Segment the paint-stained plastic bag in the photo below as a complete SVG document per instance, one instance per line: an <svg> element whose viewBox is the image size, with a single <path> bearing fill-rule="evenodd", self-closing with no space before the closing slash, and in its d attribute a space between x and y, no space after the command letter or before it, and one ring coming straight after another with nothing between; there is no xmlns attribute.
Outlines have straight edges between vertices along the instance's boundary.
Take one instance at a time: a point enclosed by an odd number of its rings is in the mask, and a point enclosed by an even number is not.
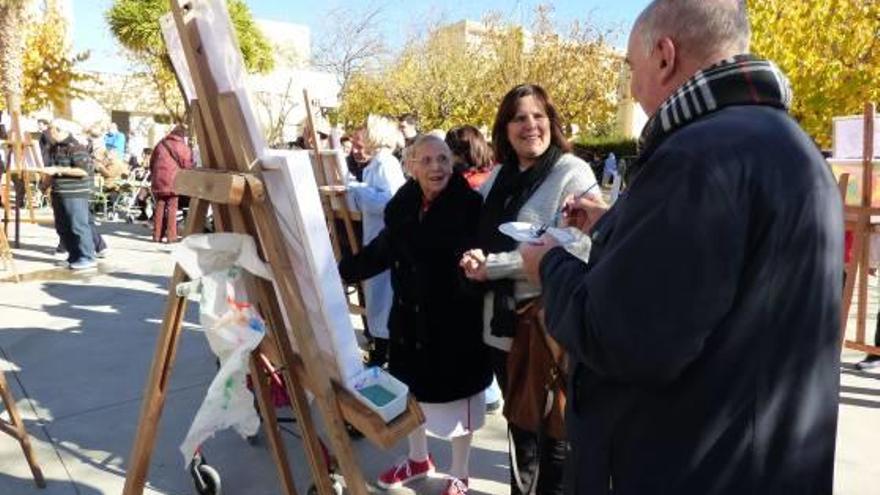
<svg viewBox="0 0 880 495"><path fill-rule="evenodd" d="M266 332L264 321L246 299L244 276L248 272L267 279L271 277L266 265L259 259L253 239L245 235L223 233L219 234L188 236L172 255L193 281L179 286L176 291L182 296L199 294L199 319L211 349L220 361L220 369L211 384L184 441L180 448L187 466L199 446L218 431L231 427L244 437L257 434L260 422L253 405L253 396L246 383L250 353L258 346Z"/></svg>

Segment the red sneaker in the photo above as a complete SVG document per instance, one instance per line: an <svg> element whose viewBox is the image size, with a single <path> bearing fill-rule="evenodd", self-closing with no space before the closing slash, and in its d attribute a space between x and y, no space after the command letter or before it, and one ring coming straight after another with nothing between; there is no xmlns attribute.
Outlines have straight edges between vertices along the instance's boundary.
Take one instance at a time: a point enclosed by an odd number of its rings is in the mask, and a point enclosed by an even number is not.
<svg viewBox="0 0 880 495"><path fill-rule="evenodd" d="M418 462L407 459L403 461L381 474L377 481L378 486L384 489L398 488L411 481L425 477L434 474L435 468L431 455L423 462Z"/></svg>
<svg viewBox="0 0 880 495"><path fill-rule="evenodd" d="M462 479L450 477L446 489L442 493L442 495L466 495L468 492L468 478Z"/></svg>

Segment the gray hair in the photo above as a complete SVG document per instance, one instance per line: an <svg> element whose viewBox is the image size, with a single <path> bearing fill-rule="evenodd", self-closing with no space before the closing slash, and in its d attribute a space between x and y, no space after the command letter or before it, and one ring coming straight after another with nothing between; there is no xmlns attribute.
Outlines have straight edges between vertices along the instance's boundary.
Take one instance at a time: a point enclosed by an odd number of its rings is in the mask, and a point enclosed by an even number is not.
<svg viewBox="0 0 880 495"><path fill-rule="evenodd" d="M658 40L669 36L686 56L704 62L710 62L709 58L721 55L725 57L748 52L750 48L750 40L751 32L745 0L654 0L639 16L635 23L634 30L639 28L646 50L650 53Z"/></svg>
<svg viewBox="0 0 880 495"><path fill-rule="evenodd" d="M423 134L416 138L416 140L406 149L410 150L409 155L409 159L414 159L416 150L420 149L423 145L431 143L431 144L435 144L442 148L446 154L450 157L452 156L452 152L448 145L443 138L433 132L427 134Z"/></svg>

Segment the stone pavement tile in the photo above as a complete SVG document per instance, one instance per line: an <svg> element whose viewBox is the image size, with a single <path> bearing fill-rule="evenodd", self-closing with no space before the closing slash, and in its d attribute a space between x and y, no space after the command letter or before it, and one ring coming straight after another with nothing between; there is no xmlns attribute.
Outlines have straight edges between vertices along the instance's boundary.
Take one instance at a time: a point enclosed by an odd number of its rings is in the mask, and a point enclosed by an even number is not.
<svg viewBox="0 0 880 495"><path fill-rule="evenodd" d="M86 481L100 489L101 494L120 494L124 485L126 464L134 439L141 408L141 401L134 401L95 410L52 422L47 428L73 480ZM183 468L183 461L178 449L206 389L208 384L172 392L168 395L160 424L148 479L148 494L181 494L194 493L191 480Z"/></svg>
<svg viewBox="0 0 880 495"><path fill-rule="evenodd" d="M36 326L3 330L0 345L10 361L21 368L22 382L37 405L47 412L46 420L57 419L118 403L139 400L151 365L159 327L155 313L165 297L157 295L144 296L141 292L119 287L90 287L88 291L78 285L44 284L43 293L65 302L44 308L48 316L75 323L69 329L53 330ZM188 365L178 367L172 375L171 389L207 383L216 371L216 366L201 332L186 330L181 335L176 362L186 361ZM153 308L153 312L128 311L129 305Z"/></svg>
<svg viewBox="0 0 880 495"><path fill-rule="evenodd" d="M0 493L7 495L39 494L44 495L97 495L101 493L87 482L73 482L55 450L32 405L20 386L15 372L7 371L6 377L20 413L30 436L31 444L34 450L34 454L46 481L46 489L38 489L34 483L31 473L18 442L6 435L0 433ZM10 418L5 410L0 416L6 421Z"/></svg>
<svg viewBox="0 0 880 495"><path fill-rule="evenodd" d="M862 495L880 492L878 485L880 481L880 406L880 371L861 372L854 369L853 364L862 358L862 354L854 351L846 350L843 354L844 367L841 376L841 392L836 459L835 486L835 495Z"/></svg>

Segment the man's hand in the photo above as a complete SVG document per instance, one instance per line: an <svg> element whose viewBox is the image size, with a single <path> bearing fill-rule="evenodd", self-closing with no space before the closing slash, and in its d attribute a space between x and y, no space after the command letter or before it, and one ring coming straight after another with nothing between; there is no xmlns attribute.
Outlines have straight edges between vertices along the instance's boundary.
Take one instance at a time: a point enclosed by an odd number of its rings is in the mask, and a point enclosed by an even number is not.
<svg viewBox="0 0 880 495"><path fill-rule="evenodd" d="M474 281L481 282L488 280L486 266L486 257L484 253L481 249L473 249L464 253L460 261L459 265L464 271L465 276L469 279Z"/></svg>
<svg viewBox="0 0 880 495"><path fill-rule="evenodd" d="M600 195L588 195L583 197L577 198L573 196L568 196L565 200L563 210L563 225L577 228L583 232L588 234L597 221L608 211L609 207L605 202Z"/></svg>
<svg viewBox="0 0 880 495"><path fill-rule="evenodd" d="M546 253L551 249L561 244L551 235L546 234L533 243L522 243L518 249L523 259L523 270L528 280L534 284L540 286L540 275L539 270L541 261Z"/></svg>

